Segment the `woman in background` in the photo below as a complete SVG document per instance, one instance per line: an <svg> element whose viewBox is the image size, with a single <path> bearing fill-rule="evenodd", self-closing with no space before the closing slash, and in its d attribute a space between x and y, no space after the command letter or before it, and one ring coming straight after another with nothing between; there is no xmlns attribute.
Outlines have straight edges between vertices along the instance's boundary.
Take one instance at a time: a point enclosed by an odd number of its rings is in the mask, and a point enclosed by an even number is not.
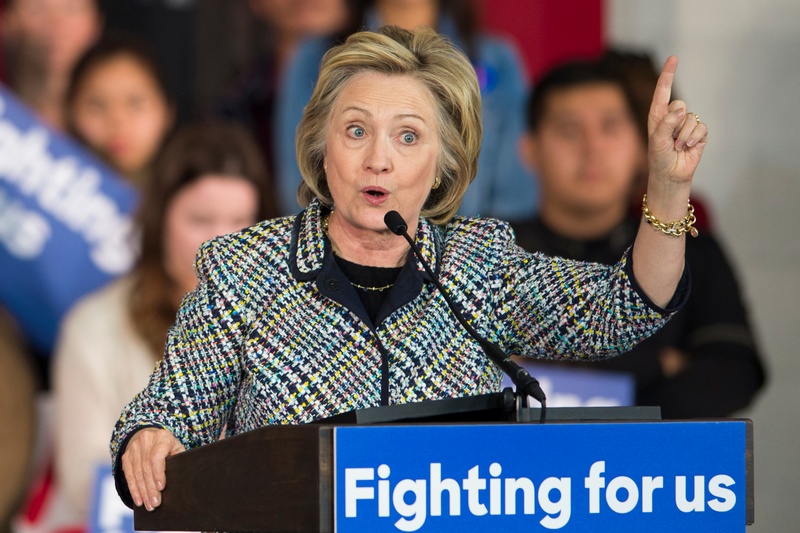
<svg viewBox="0 0 800 533"><path fill-rule="evenodd" d="M194 288L196 281L193 267L195 254L202 242L240 229L272 215L268 177L254 141L238 126L219 123L184 127L167 143L154 168L156 178L151 182L140 210L142 253L134 271L78 303L64 320L55 355L54 382L56 402L56 464L58 481L76 510L86 516L93 482L98 466L109 464L108 440L121 409L142 388L161 355L169 326L173 323L183 295Z"/></svg>
<svg viewBox="0 0 800 533"><path fill-rule="evenodd" d="M91 149L117 171L136 185L143 186L149 178L153 161L173 123L174 115L172 99L159 64L153 52L146 43L133 36L115 35L104 39L88 50L78 63L73 71L66 99L66 119L69 132Z"/></svg>

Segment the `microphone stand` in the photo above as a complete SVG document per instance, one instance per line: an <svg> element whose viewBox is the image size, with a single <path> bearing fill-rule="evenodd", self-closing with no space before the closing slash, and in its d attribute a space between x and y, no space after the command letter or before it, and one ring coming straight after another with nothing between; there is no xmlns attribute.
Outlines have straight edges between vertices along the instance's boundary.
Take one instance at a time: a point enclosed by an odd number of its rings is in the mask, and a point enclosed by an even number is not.
<svg viewBox="0 0 800 533"><path fill-rule="evenodd" d="M407 232L407 225L400 214L395 211L388 211L383 219L387 226L394 234L403 236L429 276L434 282L456 318L464 328L479 344L490 359L503 371L508 375L516 387L518 416L521 411L528 404L527 397L532 396L541 404L540 423L544 423L546 419L546 397L538 381L514 361L496 344L481 336L465 319L440 283L438 279Z"/></svg>

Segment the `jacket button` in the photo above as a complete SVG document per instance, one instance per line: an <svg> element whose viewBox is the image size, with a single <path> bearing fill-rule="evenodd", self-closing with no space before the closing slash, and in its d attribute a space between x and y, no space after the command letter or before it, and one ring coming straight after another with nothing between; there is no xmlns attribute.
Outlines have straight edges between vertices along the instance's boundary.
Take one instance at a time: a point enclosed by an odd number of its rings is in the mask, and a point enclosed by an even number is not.
<svg viewBox="0 0 800 533"><path fill-rule="evenodd" d="M339 286L337 280L333 279L329 279L327 280L326 281L326 288L330 290L334 291L338 290Z"/></svg>

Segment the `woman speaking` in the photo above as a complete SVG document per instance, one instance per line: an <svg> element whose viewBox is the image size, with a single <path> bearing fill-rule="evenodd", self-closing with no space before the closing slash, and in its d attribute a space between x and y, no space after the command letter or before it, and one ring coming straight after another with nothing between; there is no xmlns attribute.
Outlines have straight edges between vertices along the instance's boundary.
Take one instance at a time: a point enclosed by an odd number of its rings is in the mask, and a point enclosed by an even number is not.
<svg viewBox="0 0 800 533"><path fill-rule="evenodd" d="M633 246L614 266L573 262L522 251L507 224L496 220L454 217L463 194L476 173L481 136L479 87L468 58L432 30L406 31L387 26L377 32L359 32L325 54L317 85L297 131L297 153L303 181L297 196L306 208L297 216L270 220L206 243L197 257L198 287L186 296L167 338L166 353L147 386L124 410L113 435L112 452L118 489L127 503L154 509L166 484L166 456L270 424L302 424L354 409L499 391L501 373L459 323L405 239L394 234L383 221L387 211L397 211L408 225L408 233L472 327L508 353L539 358L603 358L625 351L660 327L684 302L689 284L684 265L684 235L694 230L687 206L692 178L706 143L707 127L679 101L668 101L677 61L673 56L664 65L650 114L648 209Z"/></svg>

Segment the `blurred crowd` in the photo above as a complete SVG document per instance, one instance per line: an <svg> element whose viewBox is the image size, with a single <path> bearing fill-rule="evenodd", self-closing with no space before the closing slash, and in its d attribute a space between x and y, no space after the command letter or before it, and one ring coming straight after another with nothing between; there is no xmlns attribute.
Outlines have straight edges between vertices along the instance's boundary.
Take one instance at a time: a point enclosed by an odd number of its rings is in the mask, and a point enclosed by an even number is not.
<svg viewBox="0 0 800 533"><path fill-rule="evenodd" d="M512 40L483 30L478 2L467 0L122 0L4 0L0 9L0 81L45 124L81 145L137 191L139 199L136 217L138 258L131 271L79 299L60 324L53 350L33 349L40 344L22 335L4 301L0 303L0 519L0 531L76 531L86 526L97 465L108 463L108 440L121 409L144 386L163 349L164 339L184 294L194 288L194 256L202 242L270 218L299 212L296 193L301 177L295 159L295 129L315 84L318 63L328 48L354 31L392 24L410 29L422 25L434 27L468 53L478 76L482 93L483 139L478 173L458 213L510 220L522 246L532 251L612 264L633 241L646 175L647 113L658 70L647 54L615 51L561 65L531 84ZM748 405L765 382L765 373L733 266L714 234L712 214L700 199L694 199L701 237L687 244L687 258L698 288L686 308L664 333L607 365L609 370L629 372L636 381L636 403L661 406L665 417L727 416ZM62 501L56 516L40 517L43 484Z"/></svg>

